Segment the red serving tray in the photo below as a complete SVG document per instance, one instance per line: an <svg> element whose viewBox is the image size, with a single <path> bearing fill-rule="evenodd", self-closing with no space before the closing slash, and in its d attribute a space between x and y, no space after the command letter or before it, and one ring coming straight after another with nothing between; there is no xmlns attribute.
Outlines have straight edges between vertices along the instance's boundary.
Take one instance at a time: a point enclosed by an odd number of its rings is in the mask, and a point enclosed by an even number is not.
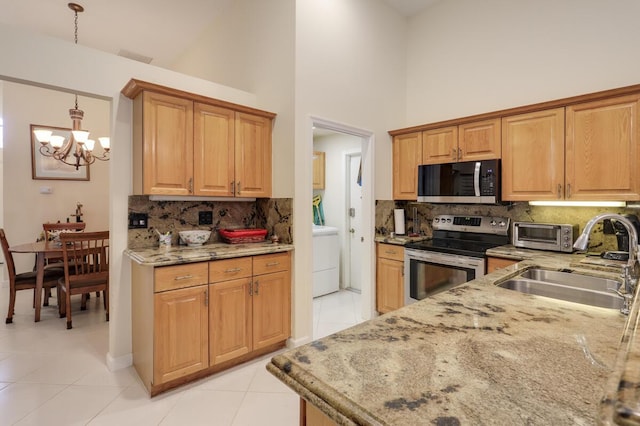
<svg viewBox="0 0 640 426"><path fill-rule="evenodd" d="M237 243L244 243L259 242L264 241L267 233L267 229L220 229L219 233L223 240L227 242L232 244Z"/></svg>

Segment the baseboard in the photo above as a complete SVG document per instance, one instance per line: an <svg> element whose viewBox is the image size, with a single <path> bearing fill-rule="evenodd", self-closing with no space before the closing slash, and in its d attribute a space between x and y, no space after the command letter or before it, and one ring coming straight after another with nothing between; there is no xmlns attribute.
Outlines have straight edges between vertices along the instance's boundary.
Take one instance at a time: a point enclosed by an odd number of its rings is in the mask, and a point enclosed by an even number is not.
<svg viewBox="0 0 640 426"><path fill-rule="evenodd" d="M126 368L132 365L132 353L118 357L114 357L109 353L107 353L106 358L107 366L110 371L114 371Z"/></svg>
<svg viewBox="0 0 640 426"><path fill-rule="evenodd" d="M288 338L286 342L286 347L289 348L294 348L311 342L312 341L311 337L307 336L298 339Z"/></svg>

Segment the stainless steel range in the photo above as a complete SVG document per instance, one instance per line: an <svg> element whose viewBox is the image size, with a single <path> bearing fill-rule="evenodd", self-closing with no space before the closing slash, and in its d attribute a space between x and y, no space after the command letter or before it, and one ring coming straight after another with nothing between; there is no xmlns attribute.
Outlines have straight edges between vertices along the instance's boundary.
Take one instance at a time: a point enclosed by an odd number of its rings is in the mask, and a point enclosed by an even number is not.
<svg viewBox="0 0 640 426"><path fill-rule="evenodd" d="M485 253L487 249L510 243L508 234L510 219L503 217L471 216L439 215L434 218L432 224L433 234L432 239L408 244L405 245L405 304L410 304L436 293L485 275Z"/></svg>

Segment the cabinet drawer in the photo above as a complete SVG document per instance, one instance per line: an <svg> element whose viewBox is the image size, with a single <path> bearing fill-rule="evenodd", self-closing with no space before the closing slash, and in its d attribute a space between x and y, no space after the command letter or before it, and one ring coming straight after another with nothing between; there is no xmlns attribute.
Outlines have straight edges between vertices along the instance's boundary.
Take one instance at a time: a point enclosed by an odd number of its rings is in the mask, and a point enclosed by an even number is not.
<svg viewBox="0 0 640 426"><path fill-rule="evenodd" d="M226 281L231 279L235 279L249 277L252 275L252 261L251 257L244 257L242 258L237 258L213 261L209 263L209 274L211 283Z"/></svg>
<svg viewBox="0 0 640 426"><path fill-rule="evenodd" d="M168 266L155 268L154 273L154 279L155 285L154 292L159 292L181 288L185 288L208 283L208 266L206 262L200 262L189 264Z"/></svg>
<svg viewBox="0 0 640 426"><path fill-rule="evenodd" d="M288 251L283 253L279 253L266 255L262 255L253 257L253 275L258 275L275 272L285 271L290 269L290 257Z"/></svg>
<svg viewBox="0 0 640 426"><path fill-rule="evenodd" d="M377 257L400 261L404 261L404 247L396 245L379 243L377 247Z"/></svg>

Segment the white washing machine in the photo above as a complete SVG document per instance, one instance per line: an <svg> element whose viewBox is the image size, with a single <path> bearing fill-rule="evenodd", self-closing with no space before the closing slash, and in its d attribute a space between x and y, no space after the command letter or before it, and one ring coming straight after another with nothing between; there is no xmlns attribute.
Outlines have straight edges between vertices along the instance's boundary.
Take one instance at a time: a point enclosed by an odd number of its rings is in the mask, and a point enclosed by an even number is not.
<svg viewBox="0 0 640 426"><path fill-rule="evenodd" d="M320 226L313 224L313 298L334 292L339 291L339 262L340 248L337 228L329 226Z"/></svg>

